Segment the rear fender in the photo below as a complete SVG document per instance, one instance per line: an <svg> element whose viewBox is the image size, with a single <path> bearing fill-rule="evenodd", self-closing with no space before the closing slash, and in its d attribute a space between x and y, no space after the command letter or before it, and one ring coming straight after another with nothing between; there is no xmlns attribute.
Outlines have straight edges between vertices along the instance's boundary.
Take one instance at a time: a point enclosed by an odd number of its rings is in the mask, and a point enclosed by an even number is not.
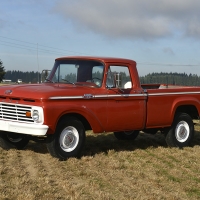
<svg viewBox="0 0 200 200"><path fill-rule="evenodd" d="M174 117L177 111L180 106L194 106L197 110L199 116L200 111L200 107L199 100L195 98L191 97L182 97L175 99L172 105L171 115L170 122L171 120L171 125L174 119Z"/></svg>

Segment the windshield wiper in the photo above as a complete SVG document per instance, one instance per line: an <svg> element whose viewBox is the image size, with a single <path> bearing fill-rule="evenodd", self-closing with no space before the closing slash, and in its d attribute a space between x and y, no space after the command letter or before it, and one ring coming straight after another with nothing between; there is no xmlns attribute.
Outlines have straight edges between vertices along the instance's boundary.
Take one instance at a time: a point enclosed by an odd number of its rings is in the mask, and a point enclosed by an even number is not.
<svg viewBox="0 0 200 200"><path fill-rule="evenodd" d="M70 84L76 85L74 84L76 83L71 82L66 79L61 79L63 80Z"/></svg>
<svg viewBox="0 0 200 200"><path fill-rule="evenodd" d="M45 78L45 82L46 81L53 83L54 82L49 79Z"/></svg>

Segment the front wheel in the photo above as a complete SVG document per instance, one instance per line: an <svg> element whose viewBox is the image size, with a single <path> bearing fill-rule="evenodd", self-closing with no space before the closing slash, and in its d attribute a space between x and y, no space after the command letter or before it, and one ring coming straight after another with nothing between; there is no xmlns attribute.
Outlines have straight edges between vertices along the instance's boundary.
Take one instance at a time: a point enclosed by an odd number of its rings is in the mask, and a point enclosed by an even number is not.
<svg viewBox="0 0 200 200"><path fill-rule="evenodd" d="M124 131L120 132L114 132L115 137L120 140L135 140L137 137L139 133L139 131Z"/></svg>
<svg viewBox="0 0 200 200"><path fill-rule="evenodd" d="M50 154L54 157L58 158L62 160L65 160L70 157L79 157L81 154L84 146L85 140L85 130L83 125L78 119L74 118L71 117L61 121L58 125L56 131L53 135L49 135L47 139L47 148Z"/></svg>
<svg viewBox="0 0 200 200"><path fill-rule="evenodd" d="M6 132L1 132L0 135L0 147L1 147L6 150L8 150L14 148L18 149L22 149L29 143L29 139L27 135L20 134L16 133Z"/></svg>
<svg viewBox="0 0 200 200"><path fill-rule="evenodd" d="M174 121L171 127L166 134L166 143L171 147L180 147L180 148L188 146L191 144L194 134L194 125L192 119L188 114L184 113L178 113L175 117Z"/></svg>

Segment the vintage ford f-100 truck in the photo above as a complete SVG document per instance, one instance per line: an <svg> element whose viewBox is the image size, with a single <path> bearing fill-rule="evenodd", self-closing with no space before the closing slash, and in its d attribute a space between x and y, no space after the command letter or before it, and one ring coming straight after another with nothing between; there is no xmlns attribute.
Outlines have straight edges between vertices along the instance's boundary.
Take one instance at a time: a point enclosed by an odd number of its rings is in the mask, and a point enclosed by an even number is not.
<svg viewBox="0 0 200 200"><path fill-rule="evenodd" d="M112 58L88 57L65 57L61 58L57 58L51 72L44 83L40 84L25 84L0 86L0 146L5 149L14 148L22 149L27 145L30 139L39 138L43 138L51 155L60 159L66 159L70 157L77 157L81 155L85 140L85 130L93 130L94 133L113 132L116 138L132 140L136 138L140 131L151 133L155 133L158 131L165 134L167 144L171 147L184 147L190 145L194 134L194 128L193 119L198 119L200 111L200 87L187 87L171 85L152 84L152 85L141 85L139 79L135 61L126 59Z"/></svg>

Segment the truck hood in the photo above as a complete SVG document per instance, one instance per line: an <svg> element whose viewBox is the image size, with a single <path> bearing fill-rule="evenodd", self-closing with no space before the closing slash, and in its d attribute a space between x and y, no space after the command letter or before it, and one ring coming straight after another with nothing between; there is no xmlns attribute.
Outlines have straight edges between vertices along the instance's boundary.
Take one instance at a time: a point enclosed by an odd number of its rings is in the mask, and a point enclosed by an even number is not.
<svg viewBox="0 0 200 200"><path fill-rule="evenodd" d="M5 97L14 98L40 100L45 99L49 99L50 97L61 96L82 96L85 94L93 94L93 90L95 90L91 87L86 87L78 85L63 84L49 83L44 83L42 84L29 84L11 85L1 86L0 89L0 97Z"/></svg>

